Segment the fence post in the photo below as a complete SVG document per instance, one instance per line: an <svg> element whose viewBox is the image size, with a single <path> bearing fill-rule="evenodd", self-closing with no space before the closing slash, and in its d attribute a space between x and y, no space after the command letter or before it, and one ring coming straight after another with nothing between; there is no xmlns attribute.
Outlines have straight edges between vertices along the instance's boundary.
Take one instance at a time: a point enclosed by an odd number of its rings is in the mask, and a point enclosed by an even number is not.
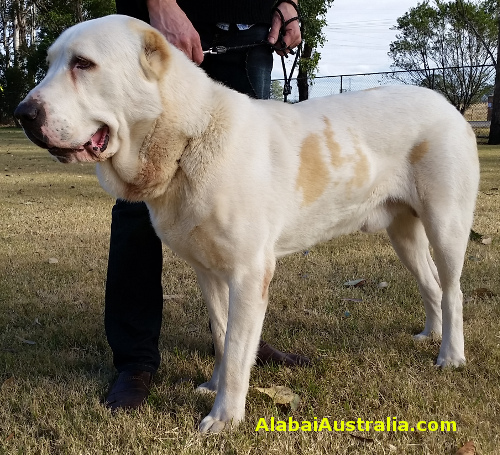
<svg viewBox="0 0 500 455"><path fill-rule="evenodd" d="M341 74L340 79L340 93L343 93L343 77Z"/></svg>

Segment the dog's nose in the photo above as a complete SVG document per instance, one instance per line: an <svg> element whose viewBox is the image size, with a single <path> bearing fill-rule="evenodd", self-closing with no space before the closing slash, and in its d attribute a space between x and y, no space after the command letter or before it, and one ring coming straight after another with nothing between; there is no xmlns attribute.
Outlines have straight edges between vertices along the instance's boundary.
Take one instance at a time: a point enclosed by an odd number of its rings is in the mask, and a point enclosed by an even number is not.
<svg viewBox="0 0 500 455"><path fill-rule="evenodd" d="M14 116L21 122L30 122L35 121L40 111L40 110L37 104L33 102L24 101L20 103L14 112Z"/></svg>
<svg viewBox="0 0 500 455"><path fill-rule="evenodd" d="M14 115L18 120L23 128L28 138L37 145L43 148L47 148L48 141L42 131L42 127L45 123L46 117L45 111L41 103L32 99L28 99L20 103L14 112Z"/></svg>

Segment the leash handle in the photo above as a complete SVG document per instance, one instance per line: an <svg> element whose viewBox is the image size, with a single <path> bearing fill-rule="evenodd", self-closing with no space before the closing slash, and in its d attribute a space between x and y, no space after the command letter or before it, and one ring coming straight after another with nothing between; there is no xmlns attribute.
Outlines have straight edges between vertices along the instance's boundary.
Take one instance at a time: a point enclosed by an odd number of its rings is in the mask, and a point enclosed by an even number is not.
<svg viewBox="0 0 500 455"><path fill-rule="evenodd" d="M229 47L223 46L215 46L203 51L203 54L216 55L221 55L233 50L241 50L263 45L268 45L275 51L289 51L286 55L281 57L284 77L284 83L283 92L284 102L287 102L287 97L292 93L291 82L294 71L299 61L301 53L303 41L299 42L296 52L284 43L284 37L286 34L286 27L295 20L299 22L301 34L303 37L303 32L302 23L300 19L300 14L298 5L292 0L282 0L273 7L272 12L276 12L280 16L281 24L277 42L281 47L276 44L273 45L266 41L261 41L253 44ZM283 3L291 4L295 9L298 15L286 20L278 6ZM288 58L288 54L295 56L289 76L287 74L284 57Z"/></svg>

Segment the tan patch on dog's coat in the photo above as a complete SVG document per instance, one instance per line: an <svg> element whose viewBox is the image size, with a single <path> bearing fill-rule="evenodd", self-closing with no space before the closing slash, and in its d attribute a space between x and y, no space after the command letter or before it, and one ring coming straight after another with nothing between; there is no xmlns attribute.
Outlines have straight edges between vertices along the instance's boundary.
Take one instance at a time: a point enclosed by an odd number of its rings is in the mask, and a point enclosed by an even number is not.
<svg viewBox="0 0 500 455"><path fill-rule="evenodd" d="M369 174L369 164L366 156L361 149L357 149L359 158L355 165L354 172L354 176L353 183L358 187L362 187L368 178Z"/></svg>
<svg viewBox="0 0 500 455"><path fill-rule="evenodd" d="M345 162L341 155L341 149L340 144L336 141L334 136L334 132L331 126L331 124L328 118L325 117L323 118L325 125L324 133L326 141L326 144L330 153L331 158L331 162L334 167L339 167Z"/></svg>
<svg viewBox="0 0 500 455"><path fill-rule="evenodd" d="M222 246L216 241L214 231L211 229L212 223L211 219L208 222L194 227L190 232L190 236L196 246L197 250L198 250L196 255L202 265L208 269L225 270L228 266L227 258L231 256L224 255Z"/></svg>
<svg viewBox="0 0 500 455"><path fill-rule="evenodd" d="M429 145L428 141L424 141L414 147L411 151L409 159L410 159L410 163L413 165L417 163L422 159L423 159L429 150Z"/></svg>
<svg viewBox="0 0 500 455"><path fill-rule="evenodd" d="M264 276L262 294L262 298L263 300L267 299L268 295L269 286L272 279L273 275L274 272L272 268L267 268Z"/></svg>
<svg viewBox="0 0 500 455"><path fill-rule="evenodd" d="M310 134L304 140L302 144L300 158L300 166L296 185L297 189L302 189L303 193L303 200L302 205L310 205L322 195L326 188L329 182L329 177L326 165L321 155L321 144L320 137L316 134Z"/></svg>
<svg viewBox="0 0 500 455"><path fill-rule="evenodd" d="M369 178L369 174L370 168L369 163L367 157L363 151L358 138L353 135L353 141L355 152L356 152L355 156L356 160L354 165L353 174L352 178L347 183L346 188L350 195L353 186L357 188L361 188Z"/></svg>

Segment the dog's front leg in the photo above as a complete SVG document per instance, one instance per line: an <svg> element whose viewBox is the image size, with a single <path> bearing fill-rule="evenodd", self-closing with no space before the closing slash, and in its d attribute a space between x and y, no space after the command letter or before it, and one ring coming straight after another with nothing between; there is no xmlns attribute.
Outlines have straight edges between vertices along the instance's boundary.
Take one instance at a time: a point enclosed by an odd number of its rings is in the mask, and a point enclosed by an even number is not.
<svg viewBox="0 0 500 455"><path fill-rule="evenodd" d="M227 332L225 337L224 352L218 374L218 380L217 393L212 410L200 423L200 432L218 432L228 425L236 425L244 418L245 406L245 400L249 385L250 370L255 360L258 344L267 305L268 288L274 269L274 261L272 267L247 268L243 272L239 270L229 279L229 306Z"/></svg>
<svg viewBox="0 0 500 455"><path fill-rule="evenodd" d="M229 288L227 282L212 272L202 269L196 269L198 281L208 310L213 341L215 352L215 364L212 376L210 380L200 385L196 390L203 393L217 392L219 377L220 366L224 352L224 344L226 333L228 316Z"/></svg>

